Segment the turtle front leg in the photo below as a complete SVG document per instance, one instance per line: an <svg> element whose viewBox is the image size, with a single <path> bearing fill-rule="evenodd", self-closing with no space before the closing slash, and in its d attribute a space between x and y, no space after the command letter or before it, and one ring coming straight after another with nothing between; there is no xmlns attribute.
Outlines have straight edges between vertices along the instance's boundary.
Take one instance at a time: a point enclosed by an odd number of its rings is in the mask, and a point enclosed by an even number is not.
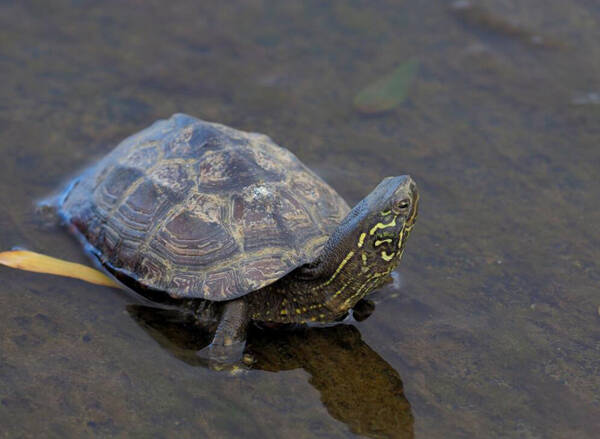
<svg viewBox="0 0 600 439"><path fill-rule="evenodd" d="M241 298L225 303L222 315L219 324L209 348L209 355L211 363L218 368L219 365L230 365L241 362L245 345L247 325L248 325L247 304L245 298Z"/></svg>
<svg viewBox="0 0 600 439"><path fill-rule="evenodd" d="M359 322L366 320L373 313L375 309L375 303L371 300L363 298L352 308L353 313L352 314L355 320Z"/></svg>

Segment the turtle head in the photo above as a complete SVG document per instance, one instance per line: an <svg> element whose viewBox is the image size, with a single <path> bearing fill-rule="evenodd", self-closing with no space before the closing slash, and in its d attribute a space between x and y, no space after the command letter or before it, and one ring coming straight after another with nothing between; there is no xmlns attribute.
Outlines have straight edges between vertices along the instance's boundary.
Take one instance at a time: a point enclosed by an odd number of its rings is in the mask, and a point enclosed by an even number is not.
<svg viewBox="0 0 600 439"><path fill-rule="evenodd" d="M313 271L318 274L328 275L337 273L344 267L349 267L348 277L357 277L357 269L364 275L390 272L398 263L403 252L407 238L415 222L418 206L418 193L416 185L410 176L386 177L377 187L351 210L337 228L328 241ZM354 261L351 267L347 264L350 260Z"/></svg>
<svg viewBox="0 0 600 439"><path fill-rule="evenodd" d="M390 273L398 264L402 255L407 238L415 223L417 214L419 197L416 185L410 176L387 177L368 195L351 210L330 237L316 261L301 267L296 273L295 280L302 282L309 281L314 282L309 290L313 299L326 306L319 311L327 310L331 315L324 313L318 317L322 320L332 316L336 318L342 315L355 305L359 300L386 282ZM305 291L306 284L300 284L299 289ZM302 294L294 296L297 301Z"/></svg>
<svg viewBox="0 0 600 439"><path fill-rule="evenodd" d="M355 225L358 238L357 247L362 254L361 258L366 261L365 266L396 266L403 251L407 238L415 223L418 210L418 201L419 197L416 185L410 176L400 176L398 177L387 177L364 199L355 207L357 218L362 218Z"/></svg>

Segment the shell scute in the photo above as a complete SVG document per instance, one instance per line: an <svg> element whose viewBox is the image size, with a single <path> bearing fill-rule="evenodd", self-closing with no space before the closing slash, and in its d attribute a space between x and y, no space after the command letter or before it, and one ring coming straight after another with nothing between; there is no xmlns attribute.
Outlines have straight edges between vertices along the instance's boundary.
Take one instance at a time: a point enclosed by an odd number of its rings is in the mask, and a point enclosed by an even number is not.
<svg viewBox="0 0 600 439"><path fill-rule="evenodd" d="M148 177L156 186L160 188L162 192L168 193L170 197L177 199L181 199L186 196L189 191L194 185L194 181L188 174L185 164L166 160L160 166L155 168L148 172Z"/></svg>
<svg viewBox="0 0 600 439"><path fill-rule="evenodd" d="M111 265L118 264L118 261L134 260L136 257L139 250L138 246L136 241L132 241L127 239L120 239L116 245L113 245L111 241L111 243L106 243L107 248L114 248L114 255L109 262ZM137 270L133 267L131 267L135 269L131 270L134 272ZM110 245L112 247L107 247Z"/></svg>
<svg viewBox="0 0 600 439"><path fill-rule="evenodd" d="M166 201L160 192L149 178L144 180L127 198L117 210L119 219L130 228L142 231L146 231L156 216L161 207Z"/></svg>
<svg viewBox="0 0 600 439"><path fill-rule="evenodd" d="M240 150L219 148L209 151L204 154L202 160L197 160L194 166L194 170L198 180L198 187L200 191L210 192L211 191L224 191L237 189L246 187L259 182L279 181L282 177L281 172L278 173L261 167L254 161L253 156L243 149Z"/></svg>
<svg viewBox="0 0 600 439"><path fill-rule="evenodd" d="M202 297L201 293L204 282L204 276L200 276L196 273L184 272L176 272L171 279L170 290L176 292L175 297Z"/></svg>
<svg viewBox="0 0 600 439"><path fill-rule="evenodd" d="M187 211L183 211L165 224L153 242L153 248L170 261L177 265L193 267L194 266L208 266L216 258L220 259L229 257L238 251L237 243L222 225L214 222L207 222Z"/></svg>
<svg viewBox="0 0 600 439"><path fill-rule="evenodd" d="M241 270L242 275L248 284L256 288L263 284L264 280L267 279L274 281L278 279L287 273L284 264L282 267L281 260L283 254L275 254L273 255L265 256L255 260L250 261L243 266Z"/></svg>
<svg viewBox="0 0 600 439"><path fill-rule="evenodd" d="M113 265L115 269L133 273L138 281L144 285L154 288L163 284L170 273L166 272L164 261L151 252L147 252L137 259L137 264L131 267L128 266L124 267L120 266L121 261L111 261L111 265Z"/></svg>
<svg viewBox="0 0 600 439"><path fill-rule="evenodd" d="M284 224L289 233L294 236L299 236L305 239L313 237L321 234L319 230L314 228L314 222L307 210L295 197L290 191L282 188L279 194L279 201L280 207L279 211L281 216L281 223Z"/></svg>
<svg viewBox="0 0 600 439"><path fill-rule="evenodd" d="M148 169L160 159L162 155L162 151L158 142L154 141L152 142L147 142L139 147L131 151L129 155L124 160L120 161L121 164L136 167L141 170Z"/></svg>
<svg viewBox="0 0 600 439"><path fill-rule="evenodd" d="M118 165L111 170L103 181L99 185L96 190L98 204L105 209L111 209L117 205L125 194L133 185L136 181L142 178L144 174L140 169L123 166Z"/></svg>
<svg viewBox="0 0 600 439"><path fill-rule="evenodd" d="M209 295L215 300L226 300L231 297L237 295L239 291L242 287L238 279L237 270L233 268L229 268L222 271L217 271L208 273L203 285L202 290L204 296Z"/></svg>

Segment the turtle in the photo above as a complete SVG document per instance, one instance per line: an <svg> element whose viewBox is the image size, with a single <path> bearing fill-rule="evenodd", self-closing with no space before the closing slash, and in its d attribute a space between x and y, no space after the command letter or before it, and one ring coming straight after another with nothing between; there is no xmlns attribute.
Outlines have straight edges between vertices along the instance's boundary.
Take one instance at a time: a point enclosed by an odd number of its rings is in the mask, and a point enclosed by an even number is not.
<svg viewBox="0 0 600 439"><path fill-rule="evenodd" d="M352 209L335 190L306 166L291 152L263 134L243 131L183 114L174 114L125 139L103 158L72 181L58 201L58 214L100 264L119 281L157 302L174 303L193 308L199 320L208 309L218 321L209 350L222 358L237 357L243 350L247 326L251 321L268 325L291 324L326 324L340 320L365 296L384 284L398 264L417 216L419 195L416 184L409 175L388 177Z"/></svg>

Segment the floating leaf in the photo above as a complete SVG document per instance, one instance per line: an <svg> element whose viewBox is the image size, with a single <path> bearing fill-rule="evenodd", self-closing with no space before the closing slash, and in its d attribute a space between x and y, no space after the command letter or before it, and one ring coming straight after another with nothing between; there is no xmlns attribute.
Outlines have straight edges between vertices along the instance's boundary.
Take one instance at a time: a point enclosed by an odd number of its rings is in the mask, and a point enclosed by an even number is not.
<svg viewBox="0 0 600 439"><path fill-rule="evenodd" d="M405 100L408 90L418 70L419 64L417 60L411 60L404 63L391 73L381 78L369 85L357 94L354 99L354 105L355 109L362 113L371 114L379 113L391 110L400 104Z"/></svg>
<svg viewBox="0 0 600 439"><path fill-rule="evenodd" d="M79 279L94 284L118 288L121 288L117 283L103 273L99 271L84 265L69 262L33 252L24 250L16 250L12 251L0 252L0 265L4 265L13 268L34 272L57 275Z"/></svg>

